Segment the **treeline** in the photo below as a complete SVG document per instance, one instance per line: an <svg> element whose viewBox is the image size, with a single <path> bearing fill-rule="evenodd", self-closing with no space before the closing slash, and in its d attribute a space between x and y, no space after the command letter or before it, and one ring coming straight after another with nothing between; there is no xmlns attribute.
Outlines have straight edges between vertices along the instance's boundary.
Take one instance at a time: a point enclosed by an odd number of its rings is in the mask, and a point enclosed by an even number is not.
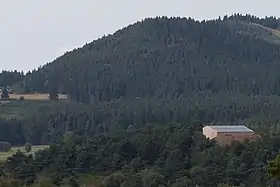
<svg viewBox="0 0 280 187"><path fill-rule="evenodd" d="M278 133L268 137L264 136L256 142L246 142L243 144L236 142L230 146L223 148L218 146L213 142L206 140L198 126L173 124L165 126L151 125L130 129L130 131L121 131L118 133L97 136L93 139L86 136L78 136L70 131L64 134L60 141L50 147L50 149L38 152L34 160L19 153L11 157L3 166L2 171L2 175L12 177L24 183L31 184L36 180L36 176L43 176L51 180L53 184L58 185L72 184L71 186L78 185L80 176L84 174L90 174L100 178L104 186L109 187L142 187L165 186L177 187L180 186L218 186L218 184L226 184L230 186L275 186L276 182L269 178L267 174L267 169L268 161L276 157L280 150L279 143L280 137Z"/></svg>
<svg viewBox="0 0 280 187"><path fill-rule="evenodd" d="M53 184L77 186L79 176L87 174L99 177L105 187L144 187L164 186L168 187L191 186L214 186L225 184L239 186L275 186L276 182L267 177L266 170L268 161L279 154L279 139L280 85L279 68L280 50L279 39L267 30L260 31L250 26L254 23L276 29L277 18L267 18L261 19L248 15L242 16L237 14L221 19L199 22L192 19L162 17L139 22L119 31L112 35L102 38L57 58L54 62L26 74L17 85L26 92L47 92L54 95L58 92L69 94L71 103L58 101L46 106L32 106L10 110L14 112L22 111L12 119L4 115L0 121L0 141L7 141L14 145L19 145L28 142L35 144L51 144L50 149L38 152L35 158L18 153L2 165L0 173L3 179L10 178L15 179L21 185L32 184L42 176L50 180ZM202 124L246 124L262 135L261 139L256 142L237 143L225 148L218 147L214 142L207 141L201 133ZM4 81L5 86L14 83L14 78ZM244 29L244 24L255 31L253 34Z"/></svg>
<svg viewBox="0 0 280 187"><path fill-rule="evenodd" d="M272 95L279 95L280 90L278 70L279 71L280 46L274 43L280 39L265 28L256 28L250 24L252 22L275 28L271 22L278 22L277 18L269 18L261 19L248 15L242 16L237 14L223 19L199 22L193 19L179 18L168 18L164 17L144 20L121 30L112 35L102 38L58 58L53 62L27 74L23 84L26 90L44 92L67 92L73 102L93 103L121 98L149 97L158 98L177 98L201 94L206 95L224 94L230 97L242 94L263 96ZM258 33L250 32L242 32L244 24Z"/></svg>
<svg viewBox="0 0 280 187"><path fill-rule="evenodd" d="M275 29L279 29L280 27L280 19L273 16L267 16L264 18L259 18L253 15L248 14L244 15L240 14L233 14L235 15L228 16L224 16L224 19L222 20L240 20L254 23L259 24L266 27Z"/></svg>
<svg viewBox="0 0 280 187"><path fill-rule="evenodd" d="M187 125L212 124L244 124L249 125L264 132L272 131L279 132L279 121L280 101L278 96L264 97L259 97L242 96L228 99L227 97L213 97L204 98L198 97L182 98L175 100L168 100L149 98L124 99L107 102L99 102L94 105L78 104L72 104L65 102L55 102L40 106L34 102L34 105L23 106L17 110L26 110L24 114L13 120L0 120L0 125L1 129L0 136L0 141L8 141L14 145L19 145L28 142L35 144L46 144L55 141L56 137L60 137L66 132L70 130L77 134L91 136L126 129L131 126L146 125L151 123L161 125L174 123L178 123Z"/></svg>
<svg viewBox="0 0 280 187"><path fill-rule="evenodd" d="M14 119L15 120L8 120L0 119L0 141L6 141L14 145L22 144L26 141L25 138L25 132L24 132L22 123L18 120Z"/></svg>
<svg viewBox="0 0 280 187"><path fill-rule="evenodd" d="M24 74L23 72L19 72L15 70L16 71L4 71L0 72L0 88L2 87L11 86L15 84L19 83L24 80Z"/></svg>

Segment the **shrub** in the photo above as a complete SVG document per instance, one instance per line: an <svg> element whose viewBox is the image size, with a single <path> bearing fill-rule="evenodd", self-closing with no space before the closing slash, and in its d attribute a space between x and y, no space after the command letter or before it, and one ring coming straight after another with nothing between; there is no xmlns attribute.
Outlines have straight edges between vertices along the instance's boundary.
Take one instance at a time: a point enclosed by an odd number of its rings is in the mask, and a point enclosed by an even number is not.
<svg viewBox="0 0 280 187"><path fill-rule="evenodd" d="M3 178L1 176L0 181L0 187L19 187L21 186L20 181L15 179L11 179Z"/></svg>
<svg viewBox="0 0 280 187"><path fill-rule="evenodd" d="M25 100L24 96L20 96L19 99L21 101Z"/></svg>
<svg viewBox="0 0 280 187"><path fill-rule="evenodd" d="M127 179L121 172L116 172L118 173L114 173L104 178L103 184L102 187L120 187L123 182Z"/></svg>
<svg viewBox="0 0 280 187"><path fill-rule="evenodd" d="M4 88L3 90L2 88L1 99L8 99L9 97L9 93L7 89L8 88Z"/></svg>
<svg viewBox="0 0 280 187"><path fill-rule="evenodd" d="M26 143L25 146L25 150L27 153L31 152L32 148L32 145L30 143Z"/></svg>

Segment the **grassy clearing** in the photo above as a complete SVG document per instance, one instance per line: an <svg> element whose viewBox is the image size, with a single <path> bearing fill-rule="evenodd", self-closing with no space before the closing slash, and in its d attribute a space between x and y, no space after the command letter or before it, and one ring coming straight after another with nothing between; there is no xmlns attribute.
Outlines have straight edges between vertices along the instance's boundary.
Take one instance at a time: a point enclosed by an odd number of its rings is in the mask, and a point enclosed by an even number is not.
<svg viewBox="0 0 280 187"><path fill-rule="evenodd" d="M280 38L280 30L275 29L271 29L271 32L276 36Z"/></svg>
<svg viewBox="0 0 280 187"><path fill-rule="evenodd" d="M79 176L79 182L81 186L85 186L96 187L102 186L103 177L99 176L97 176L89 174L83 174Z"/></svg>
<svg viewBox="0 0 280 187"><path fill-rule="evenodd" d="M10 97L10 99L19 99L19 97L23 96L25 100L49 100L49 94L36 94L38 93L32 94L24 94L14 93L9 95ZM58 99L61 100L67 100L68 98L68 96L64 94L58 94Z"/></svg>
<svg viewBox="0 0 280 187"><path fill-rule="evenodd" d="M280 30L276 29L271 29L273 28L266 27L262 25L254 23L249 23L247 25L249 29L247 33L248 34L255 34L259 35L265 40L268 42L278 44L280 44Z"/></svg>
<svg viewBox="0 0 280 187"><path fill-rule="evenodd" d="M37 151L45 149L49 147L49 145L35 145L33 146L32 147L32 151L28 153L25 150L24 146L16 147L12 147L12 149L8 152L0 152L0 162L3 161L4 161L9 157L16 153L19 150L25 154L28 155L32 154L33 156Z"/></svg>

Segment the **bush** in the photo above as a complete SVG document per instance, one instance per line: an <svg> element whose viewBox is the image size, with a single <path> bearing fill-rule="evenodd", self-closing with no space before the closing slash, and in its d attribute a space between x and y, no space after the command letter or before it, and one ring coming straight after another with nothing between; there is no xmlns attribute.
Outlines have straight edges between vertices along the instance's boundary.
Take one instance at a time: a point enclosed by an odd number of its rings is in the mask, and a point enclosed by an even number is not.
<svg viewBox="0 0 280 187"><path fill-rule="evenodd" d="M25 100L24 96L20 96L19 99L21 101Z"/></svg>
<svg viewBox="0 0 280 187"><path fill-rule="evenodd" d="M20 181L13 179L0 178L0 187L19 187L21 186Z"/></svg>
<svg viewBox="0 0 280 187"><path fill-rule="evenodd" d="M26 143L25 146L25 150L27 153L31 152L32 148L32 144L28 143Z"/></svg>
<svg viewBox="0 0 280 187"><path fill-rule="evenodd" d="M159 173L155 171L148 169L146 169L141 172L141 176L143 184L143 186L147 187L160 186L165 186L165 181L163 176Z"/></svg>
<svg viewBox="0 0 280 187"><path fill-rule="evenodd" d="M9 97L9 93L7 89L8 88L4 88L3 90L2 88L1 99L8 99Z"/></svg>
<svg viewBox="0 0 280 187"><path fill-rule="evenodd" d="M11 150L11 144L9 142L1 141L0 142L0 152L7 152Z"/></svg>
<svg viewBox="0 0 280 187"><path fill-rule="evenodd" d="M104 178L103 184L102 187L120 187L123 182L127 179L121 172L116 172L118 173L114 173Z"/></svg>

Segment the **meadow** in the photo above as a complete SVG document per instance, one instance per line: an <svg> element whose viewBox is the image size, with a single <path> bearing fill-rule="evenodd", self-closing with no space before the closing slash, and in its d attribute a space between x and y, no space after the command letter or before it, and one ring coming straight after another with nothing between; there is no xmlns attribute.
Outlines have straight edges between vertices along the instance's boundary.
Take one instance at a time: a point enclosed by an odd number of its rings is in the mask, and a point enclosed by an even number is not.
<svg viewBox="0 0 280 187"><path fill-rule="evenodd" d="M14 94L9 94L10 99L19 99L21 96L24 97L24 100L49 100L49 94L47 93L42 94L36 93L30 94L26 94L12 93ZM68 99L67 95L63 94L58 94L58 99L60 100L64 100Z"/></svg>
<svg viewBox="0 0 280 187"><path fill-rule="evenodd" d="M9 95L9 99L3 100L0 99L0 118L8 119L12 119L16 118L18 119L23 117L24 116L28 115L28 113L33 112L37 110L43 110L47 108L48 108L56 103L67 103L68 99L68 96L64 94L58 94L58 101L53 101L49 99L49 94L47 93L40 94L40 93L27 94L13 93ZM20 97L21 97L25 98L21 100Z"/></svg>

